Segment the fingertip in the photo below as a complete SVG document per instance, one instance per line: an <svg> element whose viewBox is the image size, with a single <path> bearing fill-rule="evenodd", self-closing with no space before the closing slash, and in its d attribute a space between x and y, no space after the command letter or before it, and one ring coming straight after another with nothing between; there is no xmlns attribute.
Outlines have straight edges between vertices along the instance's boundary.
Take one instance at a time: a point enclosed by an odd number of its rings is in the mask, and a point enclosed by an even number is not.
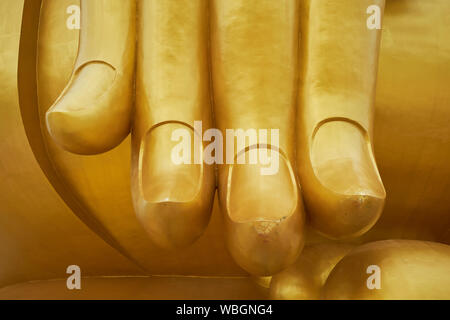
<svg viewBox="0 0 450 320"><path fill-rule="evenodd" d="M330 238L341 239L356 237L365 233L375 224L382 212L386 195L372 152L370 141L362 128L353 122L342 120L326 122L320 126L313 137L310 157L311 165L310 169L303 170L303 178L305 199L312 226L321 233Z"/></svg>
<svg viewBox="0 0 450 320"><path fill-rule="evenodd" d="M122 77L116 78L117 74L114 68L105 62L92 61L83 65L76 71L67 87L51 108L46 112L46 124L50 135L57 144L65 150L75 154L88 155L99 154L111 150L121 142L128 134L130 130L131 104L131 92L125 90L127 78Z"/></svg>
<svg viewBox="0 0 450 320"><path fill-rule="evenodd" d="M214 168L201 163L194 163L192 149L194 132L190 126L177 122L170 122L155 126L144 135L139 147L139 161L138 168L133 187L136 214L140 222L154 243L164 249L179 249L188 247L193 243L204 233L210 218L214 193ZM173 157L173 149L180 143L171 139L174 132L184 133L184 137L189 137L185 152L192 154L189 158L189 163L178 163Z"/></svg>
<svg viewBox="0 0 450 320"><path fill-rule="evenodd" d="M282 270L294 262L302 250L304 242L303 228L304 224L304 214L302 201L297 188L296 180L289 162L277 152L273 150L281 160L278 172L273 175L261 175L262 165L258 164L233 165L230 169L229 183L227 187L227 198L225 211L228 249L237 263L250 274L260 276L270 276Z"/></svg>

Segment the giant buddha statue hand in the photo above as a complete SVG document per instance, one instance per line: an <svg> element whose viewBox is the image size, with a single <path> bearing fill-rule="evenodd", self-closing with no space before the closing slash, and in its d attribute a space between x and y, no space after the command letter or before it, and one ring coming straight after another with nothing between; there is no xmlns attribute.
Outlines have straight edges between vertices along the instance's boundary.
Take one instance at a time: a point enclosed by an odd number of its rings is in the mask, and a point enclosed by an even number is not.
<svg viewBox="0 0 450 320"><path fill-rule="evenodd" d="M89 237L99 236L132 263L107 271L116 275L132 274L231 277L251 275L274 299L359 298L449 298L450 234L450 203L444 194L450 177L446 160L450 156L449 97L445 85L450 79L450 42L443 36L450 31L444 20L450 8L447 0L422 1L418 0L256 0L21 0L24 5L0 3L3 12L15 12L6 19L15 23L0 25L0 37L12 39L0 52L0 61L8 61L17 53L16 69L6 68L9 79L17 78L18 103L11 88L0 101L12 110L20 109L20 118L11 113L0 119L17 143L0 143L0 151L14 155L18 162L4 161L0 167L0 195L17 200L12 190L30 189L38 200L0 202L0 208L11 210L11 218L0 217L0 226L28 252L35 250L15 227L21 216L30 220L25 230L48 230L48 220L61 219L60 224L72 229L72 212L96 234L88 236L73 226L78 246L86 248L88 258L101 251ZM60 265L21 277L28 269L18 271L17 279L59 278ZM81 29L66 28L67 6L81 6ZM371 290L367 284L369 265L382 270L382 290ZM89 274L99 275L110 260L100 257ZM49 245L43 256L66 251L62 242ZM51 184L47 193L36 180L42 170ZM21 166L31 158L40 165L24 174ZM239 295L246 298L247 284L239 284ZM374 139L376 143L381 177L375 160ZM389 195L383 216L386 194L381 175ZM34 255L29 255L28 261L41 261ZM210 286L222 286L216 278ZM33 153L24 149L27 140ZM53 232L43 232L48 241ZM4 177L15 176L14 184ZM383 18L388 27L379 28ZM20 138L23 125L26 138Z"/></svg>
<svg viewBox="0 0 450 320"><path fill-rule="evenodd" d="M252 274L271 275L292 264L300 252L304 241L304 216L303 195L312 226L325 235L338 239L358 236L370 229L381 215L385 194L372 151L372 127L380 31L367 28L365 11L374 1L347 1L336 3L329 1L261 1L257 6L247 1L168 1L164 0L138 1L137 12L134 1L113 0L101 1L81 1L82 19L79 52L70 83L46 114L47 127L53 139L65 150L82 155L99 154L115 147L132 131L132 192L136 215L152 240L161 246L176 248L188 246L202 234L209 221L215 187L214 167L204 157L208 143L199 144L201 161L194 162L197 151L193 148L188 163L174 163L172 155L176 143L173 138L178 129L186 129L190 141L206 139L195 127L195 121L201 121L203 131L215 126L225 135L226 130L279 129L279 140L247 135L246 143L230 148L230 139L226 139L226 159L238 160L239 156L251 158L251 152L270 152L272 161L277 158L276 173L263 175L261 163L234 164L215 155L218 165L218 193L225 220L228 247L237 263ZM375 1L382 10L385 1Z"/></svg>

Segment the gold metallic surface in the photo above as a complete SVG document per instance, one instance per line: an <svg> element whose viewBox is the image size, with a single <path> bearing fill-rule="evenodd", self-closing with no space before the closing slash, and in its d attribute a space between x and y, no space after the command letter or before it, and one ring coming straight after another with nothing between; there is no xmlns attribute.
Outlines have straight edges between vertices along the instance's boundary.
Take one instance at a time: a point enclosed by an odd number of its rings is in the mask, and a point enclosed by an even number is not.
<svg viewBox="0 0 450 320"><path fill-rule="evenodd" d="M131 194L131 182L137 183L138 176L134 179L130 179L131 165L131 141L129 137L116 148L103 154L88 157L72 154L58 147L48 134L45 122L45 113L61 93L70 77L78 46L78 31L67 29L65 25L66 14L65 9L71 4L81 4L77 1L46 0L41 10L41 20L40 31L38 71L39 105L43 138L52 166L49 170L53 169L64 182L63 186L55 186L56 190L61 194L65 201L71 194L75 194L82 209L73 211L84 221L98 220L103 227L117 242L116 247L121 246L126 253L152 274L205 275L245 275L232 260L225 247L220 215L217 208L214 210L205 235L191 246L180 250L170 251L162 250L150 240L142 225L137 221ZM166 142L169 151L172 143L169 136ZM138 155L140 148L135 148L133 154ZM67 57L63 60L57 60L55 56ZM166 159L162 159L162 163L170 164ZM100 229L95 225L94 229L97 233ZM147 125L148 118L141 126ZM133 167L137 174L137 164ZM81 217L80 212L86 212Z"/></svg>
<svg viewBox="0 0 450 320"><path fill-rule="evenodd" d="M295 135L294 118L296 103L295 92L298 51L298 3L290 0L277 1L261 1L256 7L253 3L243 0L234 1L218 0L212 3L211 15L212 22L211 43L212 79L214 91L215 117L217 128L224 132L229 128L251 129L278 128L280 137L278 146L263 146L259 140L251 146L249 141L242 150L234 149L235 155L244 152L248 154L251 147L271 149L271 153L278 153L280 164L278 172L271 176L260 176L260 164L236 165L220 165L218 169L218 192L220 205L224 216L228 247L233 257L241 267L252 274L266 276L280 271L295 261L304 243L304 209L294 169L294 143ZM264 20L260 17L269 12Z"/></svg>
<svg viewBox="0 0 450 320"><path fill-rule="evenodd" d="M447 21L450 10L450 2L444 0L424 1L416 0L410 1L387 1L380 56L377 88L374 133L375 153L388 196L385 209L379 221L362 241L367 241L396 238L430 240L450 244L450 202L448 198L448 187L450 179L450 169L448 160L450 156L450 92L447 87L450 80L450 25Z"/></svg>
<svg viewBox="0 0 450 320"><path fill-rule="evenodd" d="M117 1L83 1L81 6L83 21L83 27L80 33L80 41L78 53L71 78L63 91L46 114L47 127L52 138L63 148L73 153L90 155L105 152L115 147L128 135L130 127L133 90L133 80L135 48L135 1Z"/></svg>
<svg viewBox="0 0 450 320"><path fill-rule="evenodd" d="M71 291L66 289L65 280L61 279L18 284L0 289L0 300L6 299L23 300L35 299L46 300L102 300L106 299L119 300L182 300L186 299L193 300L211 300L215 299L228 300L250 299L254 300L265 299L267 295L266 291L255 284L247 278L219 278L211 277L207 278L195 277L175 277L166 276L162 277L95 277L83 279L83 288L79 291L75 290Z"/></svg>
<svg viewBox="0 0 450 320"><path fill-rule="evenodd" d="M193 0L182 2L158 1L140 1L136 86L136 109L132 133L132 189L134 205L138 218L154 242L162 247L180 249L190 245L202 235L209 222L215 190L215 179L214 166L205 164L202 156L198 165L194 161L195 153L203 153L203 146L199 145L197 151L193 140L203 133L194 131L194 121L201 121L205 131L212 126L211 102L209 89L208 54L208 3L204 0ZM176 144L172 139L173 132L178 129L188 130L191 143L191 164L176 165L172 160L172 150Z"/></svg>
<svg viewBox="0 0 450 320"><path fill-rule="evenodd" d="M258 5L244 0L197 0L172 2L164 0L0 0L0 286L19 284L0 289L0 298L40 297L45 298L157 298L392 299L450 299L449 284L450 205L448 188L450 180L450 45L449 0L329 0L258 0ZM271 176L260 176L260 165L200 164L175 165L171 160L174 130L185 130L191 141L202 135L194 129L194 121L202 121L203 129L280 129L279 146L247 141L244 148L232 150L231 158L264 148L281 160L278 172ZM84 278L92 289L76 297L64 292L64 280L19 285L30 280L64 279L67 265L81 264L84 276L131 276L127 278ZM383 30L368 30L366 7L376 4L382 9ZM81 31L66 28L68 6L81 4ZM381 266L382 290L367 290L368 265ZM132 277L145 274L177 277ZM196 147L205 151L207 141ZM110 295L111 287L122 293Z"/></svg>
<svg viewBox="0 0 450 320"><path fill-rule="evenodd" d="M21 112L19 105L19 94L17 85L19 50L22 20L22 15L26 14L23 1L0 1L1 20L0 31L2 42L0 53L0 106L0 133L2 138L0 142L0 181L0 240L0 286L38 279L64 278L66 267L76 261L85 267L86 275L140 274L141 271L110 247L77 218L48 181L34 155L23 126ZM25 23L23 27L28 27Z"/></svg>
<svg viewBox="0 0 450 320"><path fill-rule="evenodd" d="M326 299L449 299L450 295L450 246L438 243L408 240L386 240L363 245L353 250L342 259L331 272L325 284L323 296ZM370 290L366 284L368 278L366 270L370 265L377 265L381 271L381 290Z"/></svg>
<svg viewBox="0 0 450 320"><path fill-rule="evenodd" d="M292 265L286 269L272 277L270 288L270 298L280 300L310 300L321 299L323 287L330 273L338 262L355 247L353 245L345 244L339 244L331 243L329 244L319 244L306 246L298 260Z"/></svg>
<svg viewBox="0 0 450 320"><path fill-rule="evenodd" d="M360 13L374 3L384 10L384 1L334 1L301 1L301 61L299 102L298 123L299 131L297 161L307 209L309 213L311 225L320 232L332 238L343 238L359 236L371 228L379 218L384 204L385 191L374 160L372 139L375 91L380 38L381 31L362 27L368 18ZM337 13L346 18L338 23L333 18Z"/></svg>

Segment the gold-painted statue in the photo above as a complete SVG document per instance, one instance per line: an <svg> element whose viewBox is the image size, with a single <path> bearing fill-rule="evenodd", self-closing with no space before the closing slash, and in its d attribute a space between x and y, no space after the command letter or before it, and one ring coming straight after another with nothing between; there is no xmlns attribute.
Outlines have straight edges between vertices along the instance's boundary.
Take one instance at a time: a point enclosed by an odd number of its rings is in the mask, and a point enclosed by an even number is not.
<svg viewBox="0 0 450 320"><path fill-rule="evenodd" d="M0 103L0 241L0 298L254 299L450 299L450 91L448 87L450 76L449 0L177 0L0 0ZM69 291L65 278L74 265L82 274L82 289Z"/></svg>

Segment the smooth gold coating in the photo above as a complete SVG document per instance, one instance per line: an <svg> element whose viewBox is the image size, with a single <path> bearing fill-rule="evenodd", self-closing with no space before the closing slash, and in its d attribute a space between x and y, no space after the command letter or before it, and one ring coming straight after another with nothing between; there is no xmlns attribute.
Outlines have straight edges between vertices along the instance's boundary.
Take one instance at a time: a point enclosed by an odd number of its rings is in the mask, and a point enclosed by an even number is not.
<svg viewBox="0 0 450 320"><path fill-rule="evenodd" d="M24 125L24 116L19 106L35 108L36 104L31 99L31 88L19 88L17 80L20 72L24 72L23 79L34 80L26 73L36 69L19 70L19 48L27 56L31 55L37 43L28 43L28 39L21 39L22 33L27 33L34 27L36 32L38 16L33 18L32 12L39 3L35 0L24 5L24 1L0 1L0 36L1 40L0 55L0 127L0 209L0 287L40 279L44 280L64 277L67 266L76 261L85 269L85 275L93 276L123 274L142 274L142 270L108 244L73 214L73 208L68 205L55 190L55 186L50 182L42 169L42 164L37 161L34 151L30 146L30 139ZM34 124L40 130L39 121ZM25 96L18 95L23 89ZM22 17L26 18L26 23L22 23ZM22 59L22 65L28 63Z"/></svg>
<svg viewBox="0 0 450 320"><path fill-rule="evenodd" d="M66 29L67 15L65 11L68 6L81 3L70 0L46 0L43 4L40 23L38 71L39 106L42 125L32 135L39 138L42 132L44 145L38 154L42 165L46 156L50 165L43 167L44 171L51 179L53 185L61 196L71 207L75 214L105 239L114 239L113 247L119 248L151 274L244 276L245 272L236 265L226 250L220 214L216 206L204 235L193 244L181 250L163 250L149 238L148 234L136 217L132 199L130 174L131 170L131 139L127 138L117 148L102 154L90 156L77 155L66 151L59 147L48 134L45 121L45 113L57 98L71 77L72 67L76 58L78 42L78 31ZM26 128L31 127L31 121L26 123ZM166 143L172 143L170 135ZM58 60L54 57L66 57ZM76 201L71 202L73 195ZM36 124L35 119L32 124Z"/></svg>
<svg viewBox="0 0 450 320"><path fill-rule="evenodd" d="M346 244L326 243L328 244L318 244L306 246L298 260L292 265L281 272L273 276L270 285L270 298L278 300L310 300L323 299L322 289L330 273L339 261L355 247L354 245Z"/></svg>
<svg viewBox="0 0 450 320"><path fill-rule="evenodd" d="M116 0L96 1L82 0L81 4L83 29L81 27L79 50L72 77L64 90L54 104L47 112L47 126L52 137L56 141L66 150L79 154L95 154L107 151L117 146L129 133L131 117L131 105L133 94L133 84L135 37L135 2Z"/></svg>
<svg viewBox="0 0 450 320"><path fill-rule="evenodd" d="M136 82L136 109L132 135L132 187L134 206L137 216L154 242L165 248L177 248L189 246L202 235L209 221L215 189L214 166L194 162L194 154L198 152L203 155L203 146L199 145L200 150L194 150L194 135L202 141L201 132L194 132L194 121L201 121L205 130L212 126L211 104L209 88L208 40L208 4L206 0L179 1L139 1L139 27ZM171 137L176 129L188 130L191 143L190 164L177 165L172 160L172 151L176 144Z"/></svg>
<svg viewBox="0 0 450 320"><path fill-rule="evenodd" d="M211 1L119 0L0 0L0 100L2 107L0 122L0 286L19 284L1 289L0 298L157 298L390 299L450 299L449 284L450 203L448 197L450 142L449 110L450 50L448 15L450 8L448 0L272 1L215 0ZM217 169L218 197L214 198L215 167L206 163L175 165L171 160L174 131L183 129L192 140L201 136L192 123L201 119L204 129L280 129L279 147L257 141L231 153L234 159L257 148L280 158L279 169L273 176L260 176L260 164L218 164ZM66 292L64 281L17 284L29 280L64 279L66 266L75 263L82 265L84 281L92 289L80 295ZM367 7L375 4L381 8L382 30L367 29ZM67 7L81 4L81 31L67 29ZM378 265L381 269L381 290L367 289L367 266ZM178 275L156 279L133 275ZM249 273L261 287L253 286ZM113 275L120 278L90 278ZM198 149L205 150L207 143L203 142ZM136 296L135 289L147 292Z"/></svg>
<svg viewBox="0 0 450 320"><path fill-rule="evenodd" d="M243 300L247 299L258 300L267 298L266 291L255 284L247 277L218 278L214 277L202 277L146 276L125 276L121 277L94 277L83 279L84 289L77 291L65 289L65 280L40 281L31 283L23 283L6 287L0 289L0 300L6 299L11 300L84 300L182 300L186 299L193 300L210 300L214 299L227 300Z"/></svg>
<svg viewBox="0 0 450 320"><path fill-rule="evenodd" d="M450 202L448 198L448 186L450 174L450 168L447 161L450 156L450 110L448 103L450 96L448 85L450 78L450 25L447 21L450 8L450 2L443 0L424 1L416 0L386 1L375 103L376 107L374 131L375 153L387 192L386 205L378 223L361 240L365 242L384 239L416 239L450 243Z"/></svg>
<svg viewBox="0 0 450 320"><path fill-rule="evenodd" d="M323 289L324 299L387 299L391 300L400 299L411 299L415 300L430 299L450 299L450 246L438 243L407 240L387 240L366 244L358 247L345 256L335 267L330 274ZM380 290L371 290L367 285L368 276L367 268L372 265L377 265L381 271Z"/></svg>
<svg viewBox="0 0 450 320"><path fill-rule="evenodd" d="M378 172L373 153L373 116L378 57L381 31L362 27L366 22L367 17L361 14L371 5L377 5L383 13L384 1L362 0L364 1L301 1L301 53L302 63L300 75L300 111L298 115L298 127L299 133L297 159L300 178L311 225L325 235L334 238L358 237L371 228L379 218L384 205L385 191ZM334 18L337 13L346 18L336 22Z"/></svg>
<svg viewBox="0 0 450 320"><path fill-rule="evenodd" d="M298 5L296 1L260 1L257 6L250 2L243 0L232 1L219 0L213 1L212 12L212 32L211 36L212 50L212 78L214 93L216 126L223 132L228 128L254 129L279 128L279 145L263 146L259 140L253 146L247 141L244 148L240 150L235 149L235 155L244 152L248 154L250 149L256 147L270 149L273 157L278 157L280 164L278 172L271 176L261 176L260 171L260 164L232 165L220 165L218 172L218 190L220 205L224 215L227 241L230 252L239 265L251 274L263 276L271 275L280 271L295 261L304 243L304 210L300 191L294 169L294 144L295 134L294 117L296 106L296 74L298 66Z"/></svg>

